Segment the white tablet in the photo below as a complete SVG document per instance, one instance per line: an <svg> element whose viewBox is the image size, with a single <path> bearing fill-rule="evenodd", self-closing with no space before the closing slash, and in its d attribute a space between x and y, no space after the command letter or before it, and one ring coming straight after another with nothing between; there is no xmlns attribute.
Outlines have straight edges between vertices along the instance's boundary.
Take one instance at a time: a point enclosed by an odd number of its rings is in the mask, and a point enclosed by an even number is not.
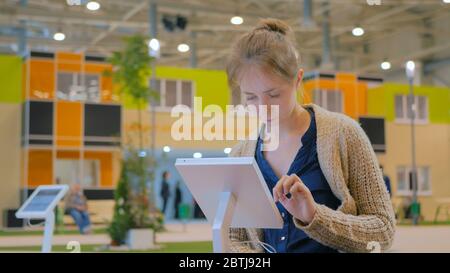
<svg viewBox="0 0 450 273"><path fill-rule="evenodd" d="M43 219L54 209L57 204L64 196L69 189L68 185L47 185L45 186L40 186L34 190L32 194L26 201L19 209L16 213L16 218L35 219Z"/></svg>
<svg viewBox="0 0 450 273"><path fill-rule="evenodd" d="M282 228L283 224L283 220L274 202L270 192L255 160L253 157L228 157L226 158L185 158L177 159L175 165L195 199L211 224L212 224L218 207L220 194L227 191L233 193L236 201L231 227L260 228Z"/></svg>

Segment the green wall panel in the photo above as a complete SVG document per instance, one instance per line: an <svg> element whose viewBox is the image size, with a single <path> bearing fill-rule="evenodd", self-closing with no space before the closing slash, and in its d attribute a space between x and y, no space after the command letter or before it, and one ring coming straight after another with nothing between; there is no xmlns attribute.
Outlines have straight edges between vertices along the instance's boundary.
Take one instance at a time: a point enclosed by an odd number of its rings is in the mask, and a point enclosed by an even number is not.
<svg viewBox="0 0 450 273"><path fill-rule="evenodd" d="M22 78L22 61L20 57L12 55L0 55L0 84L1 82L0 91L0 102L7 103L21 103Z"/></svg>

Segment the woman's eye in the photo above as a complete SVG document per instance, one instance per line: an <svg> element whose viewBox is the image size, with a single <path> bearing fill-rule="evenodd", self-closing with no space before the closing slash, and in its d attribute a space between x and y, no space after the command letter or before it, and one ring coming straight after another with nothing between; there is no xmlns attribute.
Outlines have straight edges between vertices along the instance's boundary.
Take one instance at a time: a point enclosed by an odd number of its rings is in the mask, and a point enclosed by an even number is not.
<svg viewBox="0 0 450 273"><path fill-rule="evenodd" d="M276 98L280 96L279 94L272 94L274 95L270 94L269 97L272 98Z"/></svg>
<svg viewBox="0 0 450 273"><path fill-rule="evenodd" d="M247 96L246 99L248 100L252 100L256 99L256 96Z"/></svg>

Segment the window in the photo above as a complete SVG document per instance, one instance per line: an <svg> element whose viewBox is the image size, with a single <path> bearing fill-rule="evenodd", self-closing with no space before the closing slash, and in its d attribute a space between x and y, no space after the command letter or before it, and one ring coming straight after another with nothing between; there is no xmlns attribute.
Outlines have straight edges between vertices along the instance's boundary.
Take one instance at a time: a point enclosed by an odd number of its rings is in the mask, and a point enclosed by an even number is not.
<svg viewBox="0 0 450 273"><path fill-rule="evenodd" d="M412 167L400 166L397 169L397 194L403 196L408 196L412 195L413 186L410 178L412 171ZM417 171L418 193L420 195L431 195L431 184L429 167L417 167Z"/></svg>
<svg viewBox="0 0 450 273"><path fill-rule="evenodd" d="M55 166L55 176L57 179L59 184L68 184L79 183L81 175L83 178L81 184L83 188L90 188L95 187L99 185L99 174L100 176L99 167L99 160L84 160L82 161L78 159L57 159Z"/></svg>
<svg viewBox="0 0 450 273"><path fill-rule="evenodd" d="M100 75L94 74L59 72L57 75L57 90L56 95L57 99L69 100L74 101L100 102Z"/></svg>
<svg viewBox="0 0 450 273"><path fill-rule="evenodd" d="M121 127L122 111L120 105L108 105L102 104L86 103L84 106L84 145L89 146L116 146L120 145L121 132L122 128Z"/></svg>
<svg viewBox="0 0 450 273"><path fill-rule="evenodd" d="M418 123L428 123L428 100L426 96L416 96L412 97L409 95L395 95L395 114L396 122L403 123L411 123L412 111L413 105L416 109L415 122Z"/></svg>
<svg viewBox="0 0 450 273"><path fill-rule="evenodd" d="M359 121L360 125L367 135L370 141L375 152L380 152L384 153L386 151L385 130L385 122L384 118L366 117L360 116Z"/></svg>
<svg viewBox="0 0 450 273"><path fill-rule="evenodd" d="M192 107L193 93L192 84L193 83L188 81L184 81L182 82L181 83L181 103L190 107Z"/></svg>
<svg viewBox="0 0 450 273"><path fill-rule="evenodd" d="M155 90L159 96L159 100L155 102L157 109L162 110L171 110L171 108L177 105L182 104L187 106L191 108L193 106L194 90L194 85L192 81L177 80L171 79L156 79L155 84Z"/></svg>
<svg viewBox="0 0 450 273"><path fill-rule="evenodd" d="M36 101L27 102L29 109L28 117L29 121L28 127L29 139L29 144L43 144L47 145L53 143L52 137L54 128L53 126L53 122L54 106L52 102ZM24 110L26 109L24 106ZM24 111L24 115L26 114Z"/></svg>
<svg viewBox="0 0 450 273"><path fill-rule="evenodd" d="M343 103L342 92L338 90L331 90L315 89L313 92L313 99L314 103L330 111L337 112L342 112L343 107Z"/></svg>

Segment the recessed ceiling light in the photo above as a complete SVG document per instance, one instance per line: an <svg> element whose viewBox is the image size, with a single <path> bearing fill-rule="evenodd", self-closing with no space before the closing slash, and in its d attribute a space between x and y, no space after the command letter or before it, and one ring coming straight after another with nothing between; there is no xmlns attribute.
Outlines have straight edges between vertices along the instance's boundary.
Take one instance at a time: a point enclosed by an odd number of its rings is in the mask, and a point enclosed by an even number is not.
<svg viewBox="0 0 450 273"><path fill-rule="evenodd" d="M171 151L171 148L168 146L164 146L163 149L163 151L167 153Z"/></svg>
<svg viewBox="0 0 450 273"><path fill-rule="evenodd" d="M381 66L381 69L385 70L389 70L391 67L391 63L387 61L383 61L385 62L382 62L380 66Z"/></svg>
<svg viewBox="0 0 450 273"><path fill-rule="evenodd" d="M360 27L356 27L352 30L352 34L355 36L362 36L364 33L364 29Z"/></svg>
<svg viewBox="0 0 450 273"><path fill-rule="evenodd" d="M91 1L87 3L86 6L87 9L92 11L96 11L96 10L100 9L100 4L98 2L94 1Z"/></svg>
<svg viewBox="0 0 450 273"><path fill-rule="evenodd" d="M57 41L63 41L65 38L65 34L61 32L58 32L53 35L53 39Z"/></svg>
<svg viewBox="0 0 450 273"><path fill-rule="evenodd" d="M408 78L412 78L414 77L415 69L415 65L414 61L411 60L406 63L406 73Z"/></svg>
<svg viewBox="0 0 450 273"><path fill-rule="evenodd" d="M199 152L195 152L193 155L194 158L202 158L202 154Z"/></svg>
<svg viewBox="0 0 450 273"><path fill-rule="evenodd" d="M189 51L190 48L189 45L182 43L183 44L179 44L177 48L179 52L185 52Z"/></svg>
<svg viewBox="0 0 450 273"><path fill-rule="evenodd" d="M230 20L231 24L238 25L242 24L243 22L243 18L239 16L233 16Z"/></svg>

